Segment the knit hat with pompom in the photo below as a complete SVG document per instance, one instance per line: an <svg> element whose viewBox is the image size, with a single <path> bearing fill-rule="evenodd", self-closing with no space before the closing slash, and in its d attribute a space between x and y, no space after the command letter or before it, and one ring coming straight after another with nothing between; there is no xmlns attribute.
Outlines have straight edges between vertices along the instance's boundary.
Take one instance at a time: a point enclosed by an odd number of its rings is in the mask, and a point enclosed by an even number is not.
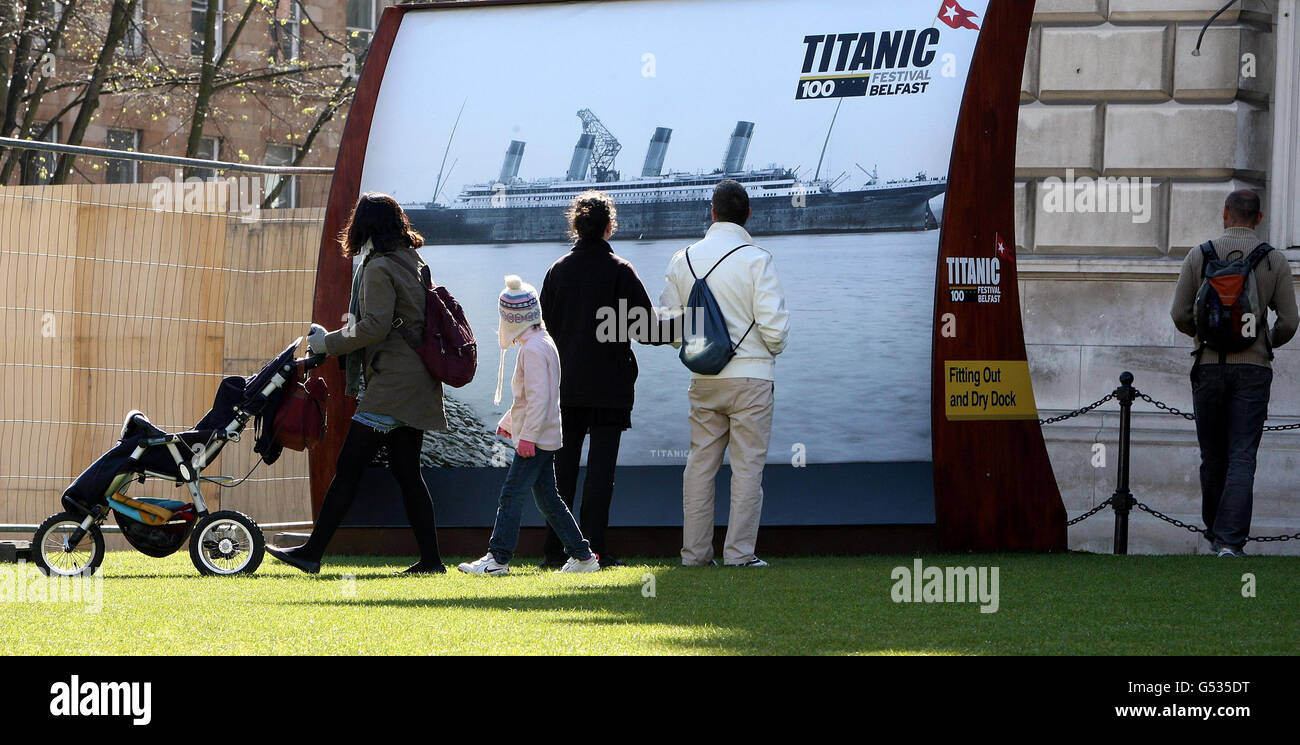
<svg viewBox="0 0 1300 745"><path fill-rule="evenodd" d="M498 340L501 351L500 356L494 404L500 404L504 372L505 356L506 351L520 335L530 328L542 324L541 309L537 291L533 286L526 283L517 275L506 275L505 280L505 287L500 294L498 303L499 315Z"/></svg>

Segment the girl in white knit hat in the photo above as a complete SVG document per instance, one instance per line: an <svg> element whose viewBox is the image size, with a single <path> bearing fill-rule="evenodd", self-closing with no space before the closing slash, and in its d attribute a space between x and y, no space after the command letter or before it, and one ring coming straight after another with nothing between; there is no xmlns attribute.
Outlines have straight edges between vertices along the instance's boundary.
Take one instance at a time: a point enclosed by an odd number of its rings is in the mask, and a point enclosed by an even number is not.
<svg viewBox="0 0 1300 745"><path fill-rule="evenodd" d="M476 561L459 564L459 571L471 574L506 574L517 544L524 501L530 489L540 511L561 540L569 557L561 572L591 572L599 570L599 557L591 551L574 518L557 492L554 471L554 455L562 445L559 399L560 365L557 349L543 325L537 291L514 274L505 278L506 286L499 296L499 343L501 350L494 402L500 403L506 350L513 345L519 346L512 378L513 404L499 422L497 433L513 440L517 449L501 491L489 552Z"/></svg>

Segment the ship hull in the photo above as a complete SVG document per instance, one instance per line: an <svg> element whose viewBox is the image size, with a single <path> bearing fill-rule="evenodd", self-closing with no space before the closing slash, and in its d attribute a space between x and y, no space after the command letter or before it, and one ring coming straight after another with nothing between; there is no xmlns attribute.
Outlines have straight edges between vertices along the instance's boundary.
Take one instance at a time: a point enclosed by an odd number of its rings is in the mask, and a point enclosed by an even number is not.
<svg viewBox="0 0 1300 745"><path fill-rule="evenodd" d="M947 189L942 183L848 192L815 193L799 196L751 197L752 216L745 228L754 236L784 234L901 231L923 230L938 227L927 202ZM408 217L429 245L568 241L564 210L555 207L506 207L482 209L434 208L407 208ZM700 237L711 222L709 203L700 201L666 201L618 204L619 237L645 240Z"/></svg>

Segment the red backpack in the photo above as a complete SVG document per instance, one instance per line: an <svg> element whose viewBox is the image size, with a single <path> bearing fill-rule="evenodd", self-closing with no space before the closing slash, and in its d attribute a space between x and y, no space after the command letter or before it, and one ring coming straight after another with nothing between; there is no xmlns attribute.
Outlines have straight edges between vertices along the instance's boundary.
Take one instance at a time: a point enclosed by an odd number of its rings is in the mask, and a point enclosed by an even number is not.
<svg viewBox="0 0 1300 745"><path fill-rule="evenodd" d="M422 337L404 326L401 318L394 318L393 327L420 357L429 373L436 379L453 387L462 387L472 381L477 368L477 345L468 321L461 306L444 286L434 286L427 265L422 265L418 277L425 290L425 323ZM414 272L411 266L401 265Z"/></svg>

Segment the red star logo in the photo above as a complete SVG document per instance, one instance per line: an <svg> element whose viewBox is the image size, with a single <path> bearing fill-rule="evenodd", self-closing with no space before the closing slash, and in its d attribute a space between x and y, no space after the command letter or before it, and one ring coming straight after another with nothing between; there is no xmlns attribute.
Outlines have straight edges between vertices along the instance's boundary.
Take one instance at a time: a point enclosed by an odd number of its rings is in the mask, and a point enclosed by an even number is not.
<svg viewBox="0 0 1300 745"><path fill-rule="evenodd" d="M967 28L979 31L980 27L971 20L976 14L963 8L956 0L944 0L937 18L953 29Z"/></svg>

